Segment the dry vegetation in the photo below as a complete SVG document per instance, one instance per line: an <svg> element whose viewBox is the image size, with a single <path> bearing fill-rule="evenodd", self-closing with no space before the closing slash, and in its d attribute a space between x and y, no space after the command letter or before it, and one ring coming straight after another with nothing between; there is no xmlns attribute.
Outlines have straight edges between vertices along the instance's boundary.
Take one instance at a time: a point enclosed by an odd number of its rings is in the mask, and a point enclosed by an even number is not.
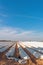
<svg viewBox="0 0 43 65"><path fill-rule="evenodd" d="M37 63L37 64L32 63L32 61L31 60L27 60L27 63L23 64L21 64L17 62L14 60L3 59L0 61L0 65L43 65L43 60L38 59L37 61L36 59Z"/></svg>

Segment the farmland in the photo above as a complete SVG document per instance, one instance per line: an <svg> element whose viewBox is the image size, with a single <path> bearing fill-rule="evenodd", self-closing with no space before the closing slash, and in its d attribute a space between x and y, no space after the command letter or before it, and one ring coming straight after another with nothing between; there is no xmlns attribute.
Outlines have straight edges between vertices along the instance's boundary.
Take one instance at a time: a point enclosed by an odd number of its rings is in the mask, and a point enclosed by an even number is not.
<svg viewBox="0 0 43 65"><path fill-rule="evenodd" d="M26 41L22 42L22 41L17 42L13 42L9 41L11 42L0 42L0 65L43 65L43 42L39 42L31 41L33 42Z"/></svg>

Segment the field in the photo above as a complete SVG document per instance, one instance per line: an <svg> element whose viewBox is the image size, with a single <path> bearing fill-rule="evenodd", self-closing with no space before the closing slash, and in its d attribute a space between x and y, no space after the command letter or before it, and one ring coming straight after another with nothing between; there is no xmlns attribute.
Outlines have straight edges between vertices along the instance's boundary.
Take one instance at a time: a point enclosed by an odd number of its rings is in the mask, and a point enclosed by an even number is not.
<svg viewBox="0 0 43 65"><path fill-rule="evenodd" d="M24 42L20 41L18 42L0 42L0 65L43 65L43 42L34 42L36 41L32 42L28 42L26 41Z"/></svg>

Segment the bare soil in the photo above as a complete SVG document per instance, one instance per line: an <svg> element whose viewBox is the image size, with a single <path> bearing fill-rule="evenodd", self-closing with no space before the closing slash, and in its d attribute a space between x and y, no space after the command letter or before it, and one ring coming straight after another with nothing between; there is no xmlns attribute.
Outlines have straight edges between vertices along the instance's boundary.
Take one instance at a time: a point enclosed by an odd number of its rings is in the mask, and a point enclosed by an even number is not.
<svg viewBox="0 0 43 65"><path fill-rule="evenodd" d="M0 61L0 65L43 65L43 59L37 59L36 62L37 60L37 64L33 63L31 60L27 60L27 63L23 64L21 64L17 62L14 60L3 59Z"/></svg>

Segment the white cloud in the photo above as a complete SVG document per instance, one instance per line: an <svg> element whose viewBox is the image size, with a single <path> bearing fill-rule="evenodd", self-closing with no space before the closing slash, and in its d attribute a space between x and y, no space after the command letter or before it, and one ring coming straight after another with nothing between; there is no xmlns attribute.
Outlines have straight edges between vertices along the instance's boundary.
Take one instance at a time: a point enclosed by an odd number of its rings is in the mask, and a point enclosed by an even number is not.
<svg viewBox="0 0 43 65"><path fill-rule="evenodd" d="M38 32L34 31L24 30L17 28L5 27L1 27L0 30L0 39L6 39L10 40L8 39L13 40L39 40L39 41L43 40L43 32Z"/></svg>

